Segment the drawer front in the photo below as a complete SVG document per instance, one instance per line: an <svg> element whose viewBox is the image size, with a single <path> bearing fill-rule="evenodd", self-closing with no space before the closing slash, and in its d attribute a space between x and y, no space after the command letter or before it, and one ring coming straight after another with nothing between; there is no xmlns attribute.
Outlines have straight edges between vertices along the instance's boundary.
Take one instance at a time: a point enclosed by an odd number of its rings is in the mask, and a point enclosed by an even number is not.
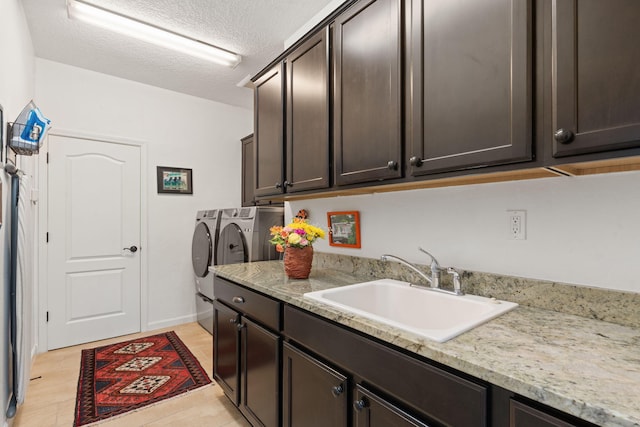
<svg viewBox="0 0 640 427"><path fill-rule="evenodd" d="M385 391L410 408L442 424L460 427L481 427L487 425L487 387L465 379L418 360L298 309L285 305L284 316L284 335L308 348L344 369L363 378L363 381ZM465 410L460 410L463 403Z"/></svg>
<svg viewBox="0 0 640 427"><path fill-rule="evenodd" d="M215 277L214 282L214 291L216 299L233 308L248 317L276 331L281 331L281 317L282 303L219 277Z"/></svg>
<svg viewBox="0 0 640 427"><path fill-rule="evenodd" d="M514 400L510 400L510 427L575 427L579 424L568 423L550 414L541 411L523 403Z"/></svg>

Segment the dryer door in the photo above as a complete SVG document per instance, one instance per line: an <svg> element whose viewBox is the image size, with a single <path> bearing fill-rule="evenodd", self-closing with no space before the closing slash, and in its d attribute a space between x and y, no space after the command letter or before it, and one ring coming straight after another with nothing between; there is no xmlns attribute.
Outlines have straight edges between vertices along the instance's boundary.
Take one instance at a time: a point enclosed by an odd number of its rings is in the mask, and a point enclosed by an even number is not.
<svg viewBox="0 0 640 427"><path fill-rule="evenodd" d="M213 239L209 229L205 223L199 222L195 229L192 242L192 261L194 272L197 277L204 277L209 273L208 268L211 264L213 249L212 243Z"/></svg>
<svg viewBox="0 0 640 427"><path fill-rule="evenodd" d="M249 252L244 235L240 227L234 223L230 223L221 229L218 241L218 248L217 255L218 265L249 262Z"/></svg>

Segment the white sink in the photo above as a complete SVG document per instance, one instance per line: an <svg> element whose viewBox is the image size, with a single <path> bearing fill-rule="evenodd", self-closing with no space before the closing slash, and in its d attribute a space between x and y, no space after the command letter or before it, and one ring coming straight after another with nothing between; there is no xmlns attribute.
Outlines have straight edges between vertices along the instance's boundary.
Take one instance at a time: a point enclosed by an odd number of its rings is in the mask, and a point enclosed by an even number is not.
<svg viewBox="0 0 640 427"><path fill-rule="evenodd" d="M455 296L410 286L410 283L389 279L379 280L319 291L305 293L304 297L324 303L342 310L384 323L394 327L408 331L438 342L444 342L456 336L515 308L519 304L471 295Z"/></svg>

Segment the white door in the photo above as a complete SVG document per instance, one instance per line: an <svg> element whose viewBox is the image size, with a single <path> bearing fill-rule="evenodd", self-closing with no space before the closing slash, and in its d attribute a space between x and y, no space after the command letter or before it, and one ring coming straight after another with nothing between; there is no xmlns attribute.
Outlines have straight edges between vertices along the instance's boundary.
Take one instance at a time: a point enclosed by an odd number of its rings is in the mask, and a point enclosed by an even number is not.
<svg viewBox="0 0 640 427"><path fill-rule="evenodd" d="M141 211L140 198L140 147L64 136L51 135L49 139L48 188L48 348L53 349L140 331L140 259L139 252Z"/></svg>

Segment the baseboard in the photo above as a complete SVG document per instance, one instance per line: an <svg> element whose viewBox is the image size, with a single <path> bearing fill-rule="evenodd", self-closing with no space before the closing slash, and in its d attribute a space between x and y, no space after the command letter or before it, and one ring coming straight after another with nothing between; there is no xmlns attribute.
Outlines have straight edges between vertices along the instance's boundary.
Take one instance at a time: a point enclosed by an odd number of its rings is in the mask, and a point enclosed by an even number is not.
<svg viewBox="0 0 640 427"><path fill-rule="evenodd" d="M151 322L147 323L147 331L151 331L156 329L160 329L174 326L186 323L189 323L197 321L197 316L195 313L189 315L183 316Z"/></svg>

